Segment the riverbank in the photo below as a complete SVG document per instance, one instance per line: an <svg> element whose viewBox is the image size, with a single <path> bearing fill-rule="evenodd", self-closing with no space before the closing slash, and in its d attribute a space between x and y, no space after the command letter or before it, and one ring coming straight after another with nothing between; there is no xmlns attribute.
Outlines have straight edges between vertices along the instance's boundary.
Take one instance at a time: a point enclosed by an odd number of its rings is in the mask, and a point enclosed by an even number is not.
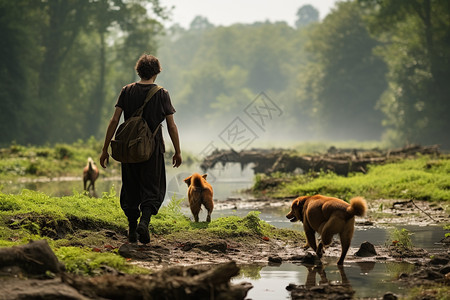
<svg viewBox="0 0 450 300"><path fill-rule="evenodd" d="M56 283L54 278L59 278L58 284L90 286L84 297L94 299L92 288L85 280L107 280L111 286L111 278L121 278L122 274L136 278L164 277L173 267L177 268L175 273L192 272L199 275L206 270L213 270L224 264L234 263L238 268L248 265L269 266L287 262L311 267L320 273L320 266L334 265L340 254L340 244L336 240L326 251L322 263L313 256L311 250L301 248L305 242L302 231L275 228L260 219L257 212L251 213L244 217L231 216L215 219L210 223L194 223L181 213L181 199L175 200L152 219L152 241L148 246L128 243L126 239L126 221L119 210L116 196L110 194L98 199L88 197L82 194L69 197L50 197L38 192L25 191L20 195L10 195L0 194L1 219L0 245L9 248L26 244L31 240L46 239L57 257L66 267L62 275L45 272L37 282L30 283L33 277L17 268L2 268L0 286L6 295L12 295L18 279L26 286L30 295ZM431 259L448 251L448 244L444 242L439 250L410 249L398 251L392 239L391 244L375 245L374 249L377 254L369 257L354 256L359 247L351 247L344 264L359 264L404 261L416 266L418 271L423 270L416 278L425 276L427 286L449 289L444 274L434 270L433 277L426 277ZM380 204L372 204L367 218L357 220L357 231L390 221L389 216L406 224L422 219L430 225L437 220L442 224L449 223L449 218L444 209L439 209L439 203L435 203L429 216L407 204L390 206L385 202L386 211L378 215L375 207ZM286 205L288 200L257 199L259 204L272 205L277 202L281 205ZM296 295L301 287L291 286L292 295ZM425 202L414 203L425 211ZM222 284L231 288L230 277ZM397 277L400 281L412 275L406 275ZM433 266L445 271L445 265ZM72 279L63 280L61 276ZM120 279L114 283L120 284Z"/></svg>

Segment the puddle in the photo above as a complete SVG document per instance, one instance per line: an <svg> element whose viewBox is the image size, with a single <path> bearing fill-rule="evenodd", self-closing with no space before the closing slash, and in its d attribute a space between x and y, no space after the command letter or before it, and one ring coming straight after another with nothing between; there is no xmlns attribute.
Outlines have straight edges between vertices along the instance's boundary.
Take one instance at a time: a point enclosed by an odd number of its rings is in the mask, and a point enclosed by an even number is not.
<svg viewBox="0 0 450 300"><path fill-rule="evenodd" d="M354 298L369 298L381 297L389 291L397 295L401 295L405 293L404 289L394 280L399 273L411 273L415 268L412 264L399 262L379 263L346 263L343 268L343 272L339 271L338 267L330 261L330 265L325 265L323 271L316 269L308 270L306 266L289 263L284 263L279 266L247 266L242 268L241 275L233 280L233 283L249 282L254 286L247 295L247 299L269 300L278 299L290 299L290 292L285 288L291 284L298 285L303 285L307 288L323 285L326 282L331 285L349 284L355 292Z"/></svg>

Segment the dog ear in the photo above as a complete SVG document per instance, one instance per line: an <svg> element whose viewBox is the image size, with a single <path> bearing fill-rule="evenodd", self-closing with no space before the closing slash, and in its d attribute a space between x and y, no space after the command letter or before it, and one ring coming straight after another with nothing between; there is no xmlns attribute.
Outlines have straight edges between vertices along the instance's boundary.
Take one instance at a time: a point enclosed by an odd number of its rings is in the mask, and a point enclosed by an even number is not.
<svg viewBox="0 0 450 300"><path fill-rule="evenodd" d="M299 216L298 216L300 221L303 222L303 210L306 200L310 197L308 196L304 196L296 199L293 204L292 207L294 207L294 204L299 214Z"/></svg>
<svg viewBox="0 0 450 300"><path fill-rule="evenodd" d="M184 182L187 184L188 188L191 184L191 177L193 176L190 176L186 178L185 177Z"/></svg>
<svg viewBox="0 0 450 300"><path fill-rule="evenodd" d="M205 180L207 178L207 174L203 174L202 176Z"/></svg>

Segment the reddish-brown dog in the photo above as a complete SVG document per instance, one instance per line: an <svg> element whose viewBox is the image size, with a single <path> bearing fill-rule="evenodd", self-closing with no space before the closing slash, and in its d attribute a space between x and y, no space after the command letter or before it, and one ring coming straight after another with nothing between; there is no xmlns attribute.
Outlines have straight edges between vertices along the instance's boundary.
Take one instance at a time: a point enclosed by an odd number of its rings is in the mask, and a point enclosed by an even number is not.
<svg viewBox="0 0 450 300"><path fill-rule="evenodd" d="M96 180L99 176L99 171L97 167L91 157L89 157L88 160L87 165L84 167L83 172L83 178L84 190L89 191L92 185L92 188L93 192L95 193L95 182ZM89 185L87 187L87 185L88 180L89 181Z"/></svg>
<svg viewBox="0 0 450 300"><path fill-rule="evenodd" d="M207 216L206 221L209 222L211 221L211 214L213 210L214 205L213 200L213 191L212 187L206 180L207 174L201 175L197 173L193 173L192 175L184 179L184 181L188 186L188 199L191 211L194 217L195 222L200 221L198 216L201 209L201 205L203 204L207 210Z"/></svg>
<svg viewBox="0 0 450 300"><path fill-rule="evenodd" d="M330 244L334 235L339 233L342 250L338 265L342 265L347 252L350 246L354 231L355 216L361 216L365 215L367 208L366 201L360 197L356 197L350 200L350 204L340 199L318 195L312 196L304 196L296 198L291 205L291 211L285 216L292 222L300 220L303 224L307 240L306 248L311 247L320 259L324 252L324 248ZM321 242L316 246L315 232L319 233L321 237Z"/></svg>

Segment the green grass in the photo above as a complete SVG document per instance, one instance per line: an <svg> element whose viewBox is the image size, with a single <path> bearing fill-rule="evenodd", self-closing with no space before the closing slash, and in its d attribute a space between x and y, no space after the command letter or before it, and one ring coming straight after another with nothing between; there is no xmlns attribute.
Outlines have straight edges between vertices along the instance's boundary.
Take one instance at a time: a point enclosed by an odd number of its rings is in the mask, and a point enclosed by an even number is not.
<svg viewBox="0 0 450 300"><path fill-rule="evenodd" d="M128 263L126 259L114 253L101 253L93 252L92 249L76 247L61 247L54 250L58 259L64 263L67 272L69 272L80 275L86 275L93 276L99 274L102 266L108 266L122 272L130 274L146 274L151 272L148 269L140 268Z"/></svg>
<svg viewBox="0 0 450 300"><path fill-rule="evenodd" d="M97 253L94 244L103 247L105 236L101 234L101 230L112 230L120 234L125 234L127 227L127 220L120 208L119 201L113 190L109 193L104 193L101 198L91 198L84 194L62 197L52 197L39 192L23 190L21 194L11 195L0 193L0 246L7 247L24 244L31 240L46 239L60 260L64 262L68 271L79 274L94 275L100 272L100 266L105 265L129 273L146 272L129 264L126 260L118 255L115 250L104 253ZM151 225L152 235L163 235L168 239L189 240L230 239L260 242L262 238L274 238L288 241L304 239L303 233L291 230L278 229L261 220L258 212L251 212L244 218L234 216L216 219L209 223L204 222L196 223L191 222L181 211L181 203L184 199L173 198L169 204L161 208L159 213L152 218ZM62 230L64 237L57 236ZM76 236L76 232L83 233Z"/></svg>
<svg viewBox="0 0 450 300"><path fill-rule="evenodd" d="M285 177L285 182L265 191L258 190L258 185L263 186L260 181L267 180L267 176L257 176L254 189L269 196L281 197L301 195L324 194L348 200L356 195L364 196L369 199L385 198L400 199L412 199L438 201L445 201L450 200L450 161L449 156L443 156L439 159L428 156L421 156L416 159L407 159L393 163L388 163L384 165L370 165L367 174L355 173L345 177L331 173L310 174L294 176L276 174L275 177Z"/></svg>
<svg viewBox="0 0 450 300"><path fill-rule="evenodd" d="M103 142L92 137L85 141L80 140L72 144L59 144L43 146L26 146L14 144L7 148L0 148L0 181L10 181L19 178L49 177L49 178L65 176L80 176L82 170L87 163L88 156L92 158L99 167L99 158L103 144ZM117 175L120 168L120 164L110 157L108 168L102 170L102 176L107 176ZM183 164L190 165L196 161L195 157L187 152L183 152ZM170 162L174 152L172 147L168 145L165 155L166 161Z"/></svg>
<svg viewBox="0 0 450 300"><path fill-rule="evenodd" d="M14 144L7 148L0 149L0 179L5 180L9 180L18 177L36 177L43 176L47 177L70 176L79 176L82 169L87 164L87 158L92 157L98 164L102 144L92 137L86 141L80 140L72 144L60 144L44 146L26 146ZM111 167L118 168L118 163L112 162Z"/></svg>

